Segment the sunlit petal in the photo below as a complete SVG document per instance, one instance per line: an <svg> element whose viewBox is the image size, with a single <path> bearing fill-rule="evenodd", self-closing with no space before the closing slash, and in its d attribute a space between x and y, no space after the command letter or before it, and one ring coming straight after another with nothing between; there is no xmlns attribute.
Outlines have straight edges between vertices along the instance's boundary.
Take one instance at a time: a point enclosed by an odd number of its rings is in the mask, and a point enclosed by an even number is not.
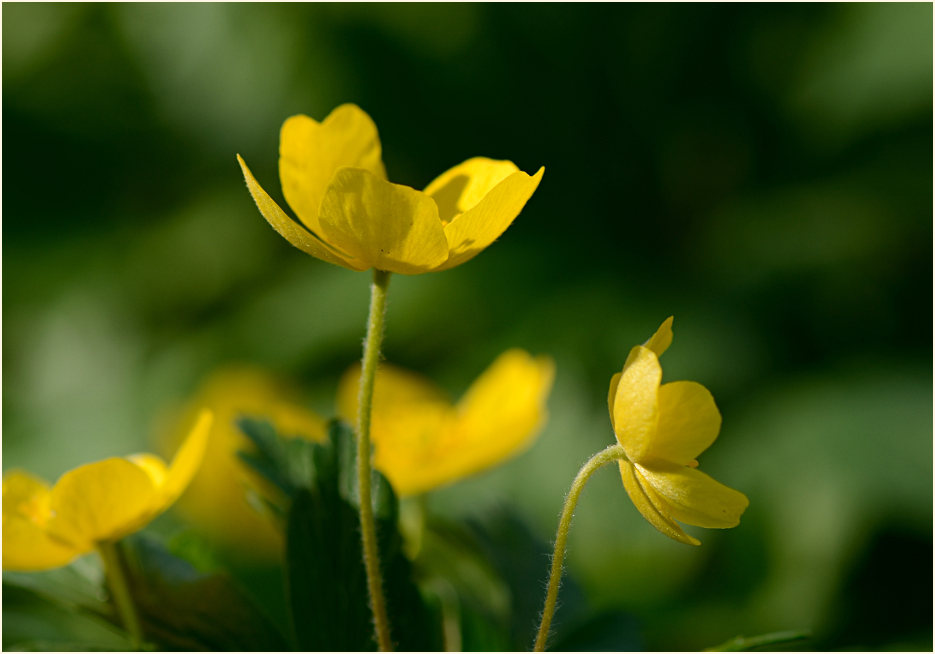
<svg viewBox="0 0 935 654"><path fill-rule="evenodd" d="M162 486L165 482L168 472L168 467L161 457L147 453L141 453L125 457L138 466L149 475L153 483L157 488Z"/></svg>
<svg viewBox="0 0 935 654"><path fill-rule="evenodd" d="M14 469L4 474L2 482L2 510L4 515L11 514L18 514L37 522L43 523L47 520L49 512L50 487L45 481L25 471Z"/></svg>
<svg viewBox="0 0 935 654"><path fill-rule="evenodd" d="M608 405L611 423L613 429L615 424L614 411L614 405L617 392L622 373L618 372L613 375L609 386L608 399Z"/></svg>
<svg viewBox="0 0 935 654"><path fill-rule="evenodd" d="M19 571L37 571L60 567L68 564L75 558L89 549L74 548L62 542L52 539L43 528L24 516L4 511L2 519L2 570Z"/></svg>
<svg viewBox="0 0 935 654"><path fill-rule="evenodd" d="M402 412L417 411L425 405L437 405L450 406L450 401L442 391L425 377L389 364L380 363L376 373L372 403L374 414L381 417L389 412ZM346 371L339 381L336 402L339 415L351 424L355 424L357 414L360 372L360 364L355 364Z"/></svg>
<svg viewBox="0 0 935 654"><path fill-rule="evenodd" d="M320 220L324 239L357 259L368 267L405 274L415 274L436 268L448 258L448 246L435 202L425 194L408 187L390 183L368 171L354 168L342 168L336 172L321 204Z"/></svg>
<svg viewBox="0 0 935 654"><path fill-rule="evenodd" d="M547 419L546 401L554 378L554 363L549 357L534 357L522 350L515 349L502 353L471 386L457 405L457 441L448 444L444 456L452 478L460 478L492 466L518 454L529 446Z"/></svg>
<svg viewBox="0 0 935 654"><path fill-rule="evenodd" d="M471 208L453 218L444 228L444 232L450 252L448 260L436 268L440 270L446 270L466 262L471 259L496 240L510 225L519 214L537 187L544 173L544 168L540 168L532 177L521 171L510 174L489 191ZM477 189L484 188L479 183Z"/></svg>
<svg viewBox="0 0 935 654"><path fill-rule="evenodd" d="M367 170L381 178L386 177L381 157L381 146L376 126L368 115L356 105L345 104L336 108L320 123L305 115L292 116L284 122L280 135L280 150L279 169L284 197L301 221L314 233L321 234L318 216L321 201L328 185L338 168L348 166Z"/></svg>
<svg viewBox="0 0 935 654"><path fill-rule="evenodd" d="M667 503L671 516L675 519L688 524L709 528L727 528L736 526L749 503L745 495L716 481L709 476L693 468L672 466L664 469L638 468L641 475Z"/></svg>
<svg viewBox="0 0 935 654"><path fill-rule="evenodd" d="M668 348L671 344L673 339L672 324L675 317L671 316L664 321L650 339L644 343L644 347L654 351L659 358Z"/></svg>
<svg viewBox="0 0 935 654"><path fill-rule="evenodd" d="M271 226L292 245L321 260L355 270L366 270L368 266L343 253L339 253L332 247L321 240L320 235L313 234L290 218L272 199L258 183L241 157L237 156L248 188L260 212Z"/></svg>
<svg viewBox="0 0 935 654"><path fill-rule="evenodd" d="M633 465L626 461L620 460L619 466L624 486L631 500L637 509L646 520L662 533L680 542L691 545L700 545L700 541L688 535L671 518L664 514L647 493Z"/></svg>
<svg viewBox="0 0 935 654"><path fill-rule="evenodd" d="M645 459L656 459L680 465L688 465L714 442L719 432L721 424L721 416L709 391L703 386L694 382L680 381L664 384L659 388L658 399L658 418L656 432L644 453Z"/></svg>
<svg viewBox="0 0 935 654"><path fill-rule="evenodd" d="M137 465L124 458L112 458L81 466L64 474L51 490L50 505L52 515L46 527L50 534L79 548L88 547L99 541L116 540L138 529L150 514L159 493L149 474Z"/></svg>
<svg viewBox="0 0 935 654"><path fill-rule="evenodd" d="M629 364L624 369L618 384L613 406L614 420L614 429L618 440L632 461L639 462L651 444L656 428L658 413L657 398L662 372L657 356L653 351L642 346L635 346L629 358Z"/></svg>
<svg viewBox="0 0 935 654"><path fill-rule="evenodd" d="M204 408L210 410L215 416L209 435L203 462L188 488L175 505L177 511L199 532L252 559L261 558L270 559L278 554L282 546L280 531L273 520L247 500L248 489L264 490L263 481L239 457L238 452L251 450L251 443L236 424L239 418L248 417L271 421L279 434L321 441L325 434L325 420L303 406L301 393L285 381L261 368L242 365L229 365L215 371L205 380L179 413L168 423L162 435L160 451L169 454L179 452Z"/></svg>
<svg viewBox="0 0 935 654"><path fill-rule="evenodd" d="M161 509L164 510L174 502L187 487L198 470L204 457L214 418L213 414L208 410L203 410L199 415L190 433L178 451L169 467L164 484L161 488L162 504Z"/></svg>
<svg viewBox="0 0 935 654"><path fill-rule="evenodd" d="M436 178L425 189L425 193L431 196L437 203L441 220L445 225L456 216L467 211L475 206L495 187L506 178L519 170L512 162L494 160L481 157L475 157L453 167Z"/></svg>
<svg viewBox="0 0 935 654"><path fill-rule="evenodd" d="M473 384L455 408L435 386L420 376L389 365L381 365L376 376L373 404L371 434L375 449L374 466L387 476L397 493L402 496L420 493L451 483L515 456L529 445L547 417L545 403L554 375L554 363L546 357L533 357L521 350L511 350L501 355ZM339 386L337 401L340 415L356 424L358 365L344 375Z"/></svg>

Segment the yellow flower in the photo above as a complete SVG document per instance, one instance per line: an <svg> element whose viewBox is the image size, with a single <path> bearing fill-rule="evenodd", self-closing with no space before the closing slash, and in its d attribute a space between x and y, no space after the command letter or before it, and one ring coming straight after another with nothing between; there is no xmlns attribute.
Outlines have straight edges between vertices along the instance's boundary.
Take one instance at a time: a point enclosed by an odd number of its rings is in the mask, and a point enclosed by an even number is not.
<svg viewBox="0 0 935 654"><path fill-rule="evenodd" d="M280 435L319 440L325 437L325 421L314 413L302 407L293 390L272 375L258 368L242 366L230 366L216 371L205 380L193 396L174 427L170 427L161 439L167 451L184 436L184 425L189 424L192 416L202 406L214 411L216 419L209 433L205 462L191 483L191 491L178 504L178 511L202 532L246 554L261 558L273 556L281 549L281 534L275 524L248 502L247 488L264 490L264 482L240 460L237 452L250 449L250 443L236 425L237 419L244 416L269 420Z"/></svg>
<svg viewBox="0 0 935 654"><path fill-rule="evenodd" d="M524 449L543 426L547 416L545 404L554 376L554 363L547 357L533 357L522 350L514 349L501 354L473 384L457 404L453 406L442 392L422 377L389 365L381 365L376 375L372 414L372 438L374 445L374 467L384 473L399 496L414 495L445 485L497 464ZM347 371L339 384L337 400L339 414L354 425L356 421L359 365Z"/></svg>
<svg viewBox="0 0 935 654"><path fill-rule="evenodd" d="M2 567L6 570L35 571L59 567L94 549L101 543L114 542L140 529L171 506L187 487L202 461L213 416L204 410L169 467L157 456L144 453L123 458L115 457L84 465L65 473L52 488L27 472L15 470L4 476L2 486Z"/></svg>
<svg viewBox="0 0 935 654"><path fill-rule="evenodd" d="M511 162L474 157L446 171L421 191L387 181L376 127L370 117L354 104L338 106L320 123L303 114L288 118L281 129L279 168L284 197L302 222L293 221L259 185L239 154L239 161L249 190L264 218L292 245L319 259L357 271L372 269L408 274L445 270L468 261L498 238L514 220L538 185L544 169L529 177Z"/></svg>
<svg viewBox="0 0 935 654"><path fill-rule="evenodd" d="M678 381L660 385L662 372L658 357L672 344L671 316L645 344L636 346L631 350L622 371L612 377L608 399L611 421L618 441L624 449L629 460L619 462L623 483L632 501L643 516L663 534L686 544L699 545L699 541L685 533L676 521L707 528L727 528L736 526L749 501L745 495L721 484L698 470L695 458L712 444L720 431L721 417L709 391L697 382Z"/></svg>

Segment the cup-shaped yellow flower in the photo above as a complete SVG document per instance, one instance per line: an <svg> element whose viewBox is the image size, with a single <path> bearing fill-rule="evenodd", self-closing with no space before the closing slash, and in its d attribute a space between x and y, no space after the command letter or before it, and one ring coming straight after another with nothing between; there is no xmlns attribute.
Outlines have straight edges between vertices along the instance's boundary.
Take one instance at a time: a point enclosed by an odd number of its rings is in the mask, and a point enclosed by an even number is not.
<svg viewBox="0 0 935 654"><path fill-rule="evenodd" d="M263 189L238 154L238 158L249 190L260 211L273 228L296 247L321 260L358 271L370 269L408 274L445 270L468 261L498 238L518 215L539 184L544 171L542 167L533 177L519 170L512 162L477 157L467 160L439 176L422 191L387 181L380 140L373 120L355 104L337 106L321 123L303 114L288 118L281 128L279 169L284 197L301 222L293 221Z"/></svg>
<svg viewBox="0 0 935 654"><path fill-rule="evenodd" d="M593 455L579 471L566 498L559 522L544 606L533 650L544 652L556 606L566 543L573 513L583 488L593 473L602 466L613 461L618 462L625 489L640 513L662 533L682 543L700 545L699 541L685 533L677 521L701 527L724 528L736 526L749 501L743 494L721 484L697 470L697 457L713 443L720 429L721 417L710 393L700 383L681 381L661 384L662 372L658 358L671 345L673 317L668 317L646 343L632 347L621 372L614 375L610 384L608 400L611 421L618 442Z"/></svg>
<svg viewBox="0 0 935 654"><path fill-rule="evenodd" d="M696 469L698 465L696 458L714 442L720 430L721 416L709 391L697 382L679 381L661 384L662 370L658 359L672 342L672 316L666 320L646 343L632 348L621 372L611 379L608 399L611 421L618 441L626 453L628 460L620 460L619 465L625 489L640 513L662 533L680 542L697 546L701 542L684 532L677 522L708 528L727 528L736 526L749 503L745 495L722 484Z"/></svg>
<svg viewBox="0 0 935 654"><path fill-rule="evenodd" d="M399 496L415 495L453 482L495 465L517 454L530 444L547 419L546 400L554 378L554 364L549 357L534 357L520 349L512 349L500 355L482 375L476 379L457 404L452 404L441 390L419 375L382 363L376 375L372 412L372 437L374 445L374 467L384 473ZM347 420L353 420L357 410L357 384L361 369L356 365L346 372L339 384L337 397L338 413Z"/></svg>
<svg viewBox="0 0 935 654"><path fill-rule="evenodd" d="M208 437L205 461L190 484L191 491L178 502L177 510L201 532L250 558L269 558L279 553L282 545L281 529L248 502L247 489L264 490L264 483L239 459L238 451L249 450L250 442L237 426L236 421L243 416L269 420L282 436L298 436L311 440L322 440L325 435L325 421L313 412L303 407L294 389L287 383L261 368L243 365L230 365L215 370L203 381L172 424L168 425L160 440L165 451L172 451L185 436L185 428L203 406L216 415Z"/></svg>
<svg viewBox="0 0 935 654"><path fill-rule="evenodd" d="M43 481L26 472L15 470L4 475L2 486L2 566L4 570L37 571L63 566L79 556L136 532L171 506L187 487L202 461L213 417L209 411L201 413L170 465L157 456L145 453L125 457L115 457L84 465L65 473L51 488Z"/></svg>

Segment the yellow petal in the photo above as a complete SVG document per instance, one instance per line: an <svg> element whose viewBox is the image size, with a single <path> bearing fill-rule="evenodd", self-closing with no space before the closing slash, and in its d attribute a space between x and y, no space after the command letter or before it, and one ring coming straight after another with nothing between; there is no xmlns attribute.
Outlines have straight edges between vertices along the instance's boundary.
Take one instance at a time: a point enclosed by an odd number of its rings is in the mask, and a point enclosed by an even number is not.
<svg viewBox="0 0 935 654"><path fill-rule="evenodd" d="M279 169L284 196L301 221L314 233L321 234L318 217L320 204L328 185L338 168L348 166L368 170L384 180L386 176L381 157L381 146L376 126L368 115L354 104L345 104L336 108L320 123L305 115L293 116L286 120L281 129Z"/></svg>
<svg viewBox="0 0 935 654"><path fill-rule="evenodd" d="M673 317L669 316L660 326L656 331L642 346L653 351L658 358L668 349L673 339L672 329ZM628 367L639 351L635 346L630 352L624 364L624 369Z"/></svg>
<svg viewBox="0 0 935 654"><path fill-rule="evenodd" d="M645 342L644 346L654 351L659 358L670 346L673 339L672 324L675 317L671 316L664 321L650 339Z"/></svg>
<svg viewBox="0 0 935 654"><path fill-rule="evenodd" d="M622 374L619 372L613 375L610 383L608 395L608 405L611 423L613 428L615 423L614 412L614 405L617 391Z"/></svg>
<svg viewBox="0 0 935 654"><path fill-rule="evenodd" d="M3 475L2 488L2 510L4 515L11 514L17 514L41 524L47 520L49 513L49 502L50 488L45 481L25 471L19 470L12 470Z"/></svg>
<svg viewBox="0 0 935 654"><path fill-rule="evenodd" d="M472 385L457 405L458 419L458 439L440 452L451 482L492 466L516 455L528 447L547 419L546 401L554 379L554 363L549 357L533 357L521 349L512 349L500 355Z"/></svg>
<svg viewBox="0 0 935 654"><path fill-rule="evenodd" d="M544 168L540 168L533 177L521 171L514 172L501 181L471 208L461 214L454 217L444 228L450 253L447 261L437 267L437 270L446 270L466 262L487 247L504 232L518 215L539 184L544 173Z"/></svg>
<svg viewBox="0 0 935 654"><path fill-rule="evenodd" d="M657 505L653 503L651 496L647 494L646 490L633 466L627 461L619 460L619 466L624 486L632 502L645 519L664 535L683 543L691 545L700 545L700 541L688 535L669 517L663 513Z"/></svg>
<svg viewBox="0 0 935 654"><path fill-rule="evenodd" d="M4 511L2 519L2 570L19 571L36 571L56 568L66 565L86 550L77 549L50 538L44 529L26 517Z"/></svg>
<svg viewBox="0 0 935 654"><path fill-rule="evenodd" d="M658 399L658 419L656 431L644 453L644 459L657 459L682 466L691 464L694 459L711 445L718 435L721 424L721 416L709 391L703 386L694 382L681 381L664 384L659 388Z"/></svg>
<svg viewBox="0 0 935 654"><path fill-rule="evenodd" d="M200 412L206 408L214 413L203 462L188 488L175 505L178 513L203 534L252 559L269 559L279 555L282 547L281 534L269 516L258 511L247 499L247 488L263 489L263 481L242 462L237 453L251 448L250 442L237 426L236 419L245 416L271 420L279 434L319 440L324 436L324 420L302 407L301 398L293 387L261 368L233 364L216 370L201 384L196 392L162 434L160 451L168 454L177 452L190 434Z"/></svg>
<svg viewBox="0 0 935 654"><path fill-rule="evenodd" d="M168 469L164 461L159 457L155 455L147 453L140 453L125 457L138 466L149 475L155 487L161 487L164 483L168 473Z"/></svg>
<svg viewBox="0 0 935 654"><path fill-rule="evenodd" d="M657 406L657 398L662 372L657 356L652 350L642 346L635 346L631 352L618 384L613 406L615 435L631 461L640 462L649 448L655 433L658 413Z"/></svg>
<svg viewBox="0 0 935 654"><path fill-rule="evenodd" d="M292 245L309 254L324 261L354 270L366 270L369 266L365 265L344 253L339 253L330 245L321 240L320 235L313 234L290 218L272 199L258 183L241 157L237 155L247 186L260 212L271 226Z"/></svg>
<svg viewBox="0 0 935 654"><path fill-rule="evenodd" d="M426 404L450 406L450 402L442 391L428 380L420 375L389 364L380 363L376 374L372 406L375 417L381 417L393 412L406 412L410 406L417 408ZM351 424L356 426L359 388L360 364L355 364L346 371L339 382L336 401L338 413L343 419Z"/></svg>
<svg viewBox="0 0 935 654"><path fill-rule="evenodd" d="M427 403L418 407L412 406L408 412L396 410L373 415L372 434L374 446L373 466L387 477L397 494L402 497L420 493L450 481L450 474L445 467L446 463L442 443L453 439L446 436L455 426L453 408L447 405Z"/></svg>
<svg viewBox="0 0 935 654"><path fill-rule="evenodd" d="M324 238L331 244L348 253L368 267L404 274L416 274L436 268L448 258L448 247L436 204L428 195L405 186L390 183L368 171L355 168L341 168L336 172L321 204L320 220Z"/></svg>
<svg viewBox="0 0 935 654"><path fill-rule="evenodd" d="M525 449L539 431L547 416L545 402L554 377L554 363L546 357L533 357L521 350L514 349L501 354L472 385L459 403L455 412L433 413L431 405L425 405L422 412L424 425L434 427L434 431L417 441L409 440L413 444L404 460L388 448L383 448L381 464L389 471L387 475L396 485L401 495L411 495L449 484L502 462Z"/></svg>
<svg viewBox="0 0 935 654"><path fill-rule="evenodd" d="M327 431L327 422L316 414L300 406L296 406L282 402L278 402L268 407L265 416L272 422L278 433L286 437L298 437L313 441L320 441L325 438Z"/></svg>
<svg viewBox="0 0 935 654"><path fill-rule="evenodd" d="M371 437L374 447L374 467L386 475L397 494L402 496L414 494L433 484L435 472L432 468L435 451L442 433L453 423L454 409L444 394L424 377L388 364L380 364L376 374L372 404ZM358 393L360 366L355 364L341 377L337 395L338 414L352 425L357 425Z"/></svg>
<svg viewBox="0 0 935 654"><path fill-rule="evenodd" d="M149 474L135 464L124 458L112 458L81 466L64 474L51 490L50 507L53 514L47 525L47 531L54 537L75 545L78 549L90 549L97 541L114 541L141 528L150 515L158 493Z"/></svg>
<svg viewBox="0 0 935 654"><path fill-rule="evenodd" d="M666 501L666 510L672 518L688 524L709 528L727 528L736 526L749 503L745 495L718 482L707 475L693 468L672 466L658 469L636 466L645 481Z"/></svg>
<svg viewBox="0 0 935 654"><path fill-rule="evenodd" d="M420 493L448 484L496 464L516 454L529 444L546 419L545 400L554 378L554 364L546 357L535 358L520 350L511 350L501 355L472 385L455 410L435 387L418 376L388 365L381 366L376 377L372 421L372 438L375 446L374 465L385 474L399 495L404 496ZM338 395L339 413L352 422L356 421L358 367L354 367L342 379Z"/></svg>
<svg viewBox="0 0 935 654"><path fill-rule="evenodd" d="M14 470L4 475L2 487L2 566L4 570L35 571L59 567L67 564L82 552L67 544L50 538L44 527L50 517L50 489L44 481L24 471Z"/></svg>
<svg viewBox="0 0 935 654"><path fill-rule="evenodd" d="M160 489L161 493L161 505L160 510L164 511L179 497L189 484L203 461L214 418L213 413L208 410L203 410L199 415L191 431L183 444L176 454L169 468L163 484Z"/></svg>
<svg viewBox="0 0 935 654"><path fill-rule="evenodd" d="M431 196L437 203L441 220L445 225L457 215L467 211L479 203L485 195L507 177L520 170L511 161L499 161L481 157L475 157L449 169L434 180L425 188L425 193Z"/></svg>

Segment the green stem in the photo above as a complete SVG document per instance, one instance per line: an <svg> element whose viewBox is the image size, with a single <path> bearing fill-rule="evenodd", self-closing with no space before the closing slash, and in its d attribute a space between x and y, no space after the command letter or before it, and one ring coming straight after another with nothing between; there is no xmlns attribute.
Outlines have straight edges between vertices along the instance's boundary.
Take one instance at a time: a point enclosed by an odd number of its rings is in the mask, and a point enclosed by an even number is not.
<svg viewBox="0 0 935 654"><path fill-rule="evenodd" d="M376 370L383 338L387 288L390 276L390 272L374 270L367 332L364 345L358 402L357 465L362 546L368 585L370 605L373 616L376 640L380 651L392 651L392 644L382 585L382 580L371 496L371 451L370 434L373 392Z"/></svg>
<svg viewBox="0 0 935 654"><path fill-rule="evenodd" d="M594 455L579 471L566 498L560 519L554 547L546 598L533 651L544 651L556 605L568 532L578 498L590 476L599 468L609 462L626 458L622 445L614 444Z"/></svg>
<svg viewBox="0 0 935 654"><path fill-rule="evenodd" d="M105 573L111 592L111 597L115 604L124 626L128 633L131 648L134 652L142 649L143 638L141 624L132 599L124 570L115 542L100 542L97 547L104 565Z"/></svg>

